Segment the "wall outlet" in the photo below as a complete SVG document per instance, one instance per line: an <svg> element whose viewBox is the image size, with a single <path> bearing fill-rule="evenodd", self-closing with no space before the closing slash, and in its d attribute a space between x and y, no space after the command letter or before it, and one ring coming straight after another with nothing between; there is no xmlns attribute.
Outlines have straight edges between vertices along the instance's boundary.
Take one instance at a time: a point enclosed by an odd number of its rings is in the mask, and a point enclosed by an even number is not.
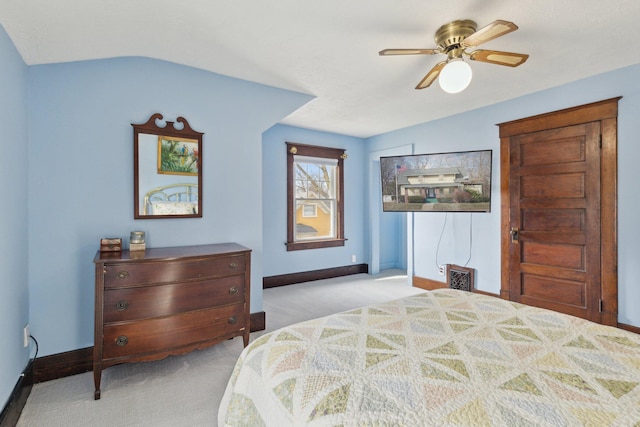
<svg viewBox="0 0 640 427"><path fill-rule="evenodd" d="M28 347L30 334L29 329L29 325L26 325L23 330L23 345L25 348Z"/></svg>
<svg viewBox="0 0 640 427"><path fill-rule="evenodd" d="M445 265L438 265L438 274L442 276L446 275L445 274Z"/></svg>
<svg viewBox="0 0 640 427"><path fill-rule="evenodd" d="M354 263L356 262L356 256L354 253L351 257L351 262Z"/></svg>

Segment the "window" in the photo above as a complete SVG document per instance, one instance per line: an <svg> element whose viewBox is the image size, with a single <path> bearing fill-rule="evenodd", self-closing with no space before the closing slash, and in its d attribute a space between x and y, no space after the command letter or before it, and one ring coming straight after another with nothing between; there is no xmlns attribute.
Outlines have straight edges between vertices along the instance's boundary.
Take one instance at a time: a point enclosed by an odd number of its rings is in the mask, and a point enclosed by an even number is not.
<svg viewBox="0 0 640 427"><path fill-rule="evenodd" d="M310 218L318 216L317 211L317 206L319 205L313 204L304 204L302 207L302 217L306 217Z"/></svg>
<svg viewBox="0 0 640 427"><path fill-rule="evenodd" d="M288 225L287 240L287 251L340 246L344 246L343 167L343 160L347 157L343 149L339 149L291 143L287 143L287 221Z"/></svg>

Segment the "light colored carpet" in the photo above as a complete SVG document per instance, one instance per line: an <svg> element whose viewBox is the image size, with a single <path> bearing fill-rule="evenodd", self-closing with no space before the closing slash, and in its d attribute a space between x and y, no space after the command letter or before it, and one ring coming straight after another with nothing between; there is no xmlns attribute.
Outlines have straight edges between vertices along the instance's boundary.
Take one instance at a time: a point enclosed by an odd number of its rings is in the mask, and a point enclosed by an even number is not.
<svg viewBox="0 0 640 427"><path fill-rule="evenodd" d="M29 398L17 425L21 427L48 426L216 426L218 407L234 365L243 347L241 338L237 337L207 349L154 362L136 363L114 366L102 372L102 400L93 401L93 376L91 372L34 385ZM404 272L397 270L387 270L376 276L361 274L264 290L263 308L266 313L266 331L251 333L251 341L263 334L293 323L415 294L424 291L410 286Z"/></svg>

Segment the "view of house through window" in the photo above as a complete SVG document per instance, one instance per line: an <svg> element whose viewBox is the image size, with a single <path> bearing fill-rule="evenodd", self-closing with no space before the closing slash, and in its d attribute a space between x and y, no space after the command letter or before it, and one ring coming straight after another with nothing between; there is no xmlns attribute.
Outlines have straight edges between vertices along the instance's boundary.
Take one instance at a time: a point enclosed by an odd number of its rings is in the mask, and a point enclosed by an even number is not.
<svg viewBox="0 0 640 427"><path fill-rule="evenodd" d="M336 195L336 177L337 161L333 159L328 159L299 156L294 156L295 188L295 210L296 228L294 236L294 241L314 239L336 239L336 206L337 202Z"/></svg>
<svg viewBox="0 0 640 427"><path fill-rule="evenodd" d="M314 203L304 203L303 206L302 216L305 217L317 217L317 205Z"/></svg>
<svg viewBox="0 0 640 427"><path fill-rule="evenodd" d="M344 245L343 215L342 196L343 192L342 179L342 169L344 150L288 143L288 227L289 225L287 250L309 249L321 247Z"/></svg>

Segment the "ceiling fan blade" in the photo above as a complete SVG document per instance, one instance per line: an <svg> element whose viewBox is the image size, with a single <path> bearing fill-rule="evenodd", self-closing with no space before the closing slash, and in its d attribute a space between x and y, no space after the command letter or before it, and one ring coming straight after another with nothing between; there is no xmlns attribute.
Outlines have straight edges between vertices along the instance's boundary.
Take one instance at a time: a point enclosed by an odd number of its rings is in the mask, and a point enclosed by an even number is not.
<svg viewBox="0 0 640 427"><path fill-rule="evenodd" d="M467 37L462 41L461 45L464 47L476 46L519 29L514 23L502 20L496 20Z"/></svg>
<svg viewBox="0 0 640 427"><path fill-rule="evenodd" d="M528 59L529 55L527 54L489 50L475 50L469 54L471 60L490 63L505 66L516 67L524 63Z"/></svg>
<svg viewBox="0 0 640 427"><path fill-rule="evenodd" d="M426 54L430 55L440 53L440 50L436 49L385 49L379 52L379 56L398 55L411 55Z"/></svg>
<svg viewBox="0 0 640 427"><path fill-rule="evenodd" d="M414 89L423 89L428 87L435 81L439 74L442 69L447 63L445 60L436 64L426 75L418 84Z"/></svg>

